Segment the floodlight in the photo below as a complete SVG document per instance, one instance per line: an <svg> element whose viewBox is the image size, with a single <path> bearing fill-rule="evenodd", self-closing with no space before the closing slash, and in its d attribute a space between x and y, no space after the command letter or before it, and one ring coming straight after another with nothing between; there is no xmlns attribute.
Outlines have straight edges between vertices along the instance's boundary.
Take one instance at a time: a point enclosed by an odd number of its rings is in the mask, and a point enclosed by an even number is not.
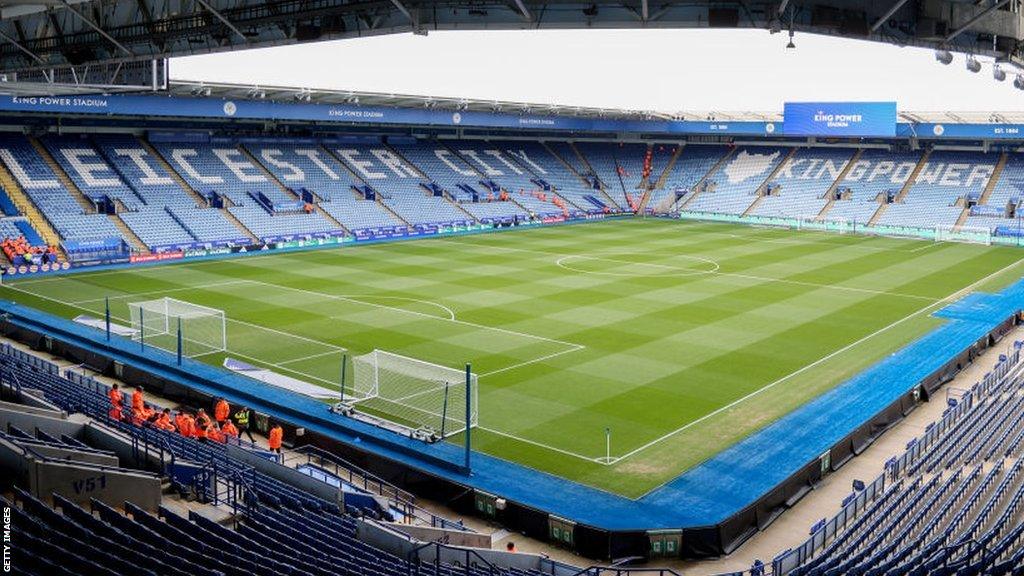
<svg viewBox="0 0 1024 576"><path fill-rule="evenodd" d="M978 73L981 69L981 63L974 57L969 55L966 60L966 69L973 73Z"/></svg>
<svg viewBox="0 0 1024 576"><path fill-rule="evenodd" d="M953 60L953 56L951 52L947 50L935 50L935 59L939 62L945 65L949 65Z"/></svg>
<svg viewBox="0 0 1024 576"><path fill-rule="evenodd" d="M1014 84L1014 87L1020 90L1024 90L1024 75L1018 73L1015 77L1013 84Z"/></svg>
<svg viewBox="0 0 1024 576"><path fill-rule="evenodd" d="M996 81L1003 82L1006 78L1006 72L997 65L995 65L993 69L993 77Z"/></svg>

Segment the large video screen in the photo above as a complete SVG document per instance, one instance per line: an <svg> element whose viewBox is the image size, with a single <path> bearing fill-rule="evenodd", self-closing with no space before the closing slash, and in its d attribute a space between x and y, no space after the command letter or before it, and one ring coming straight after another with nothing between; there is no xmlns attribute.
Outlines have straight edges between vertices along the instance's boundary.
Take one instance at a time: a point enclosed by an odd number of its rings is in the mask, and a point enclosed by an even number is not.
<svg viewBox="0 0 1024 576"><path fill-rule="evenodd" d="M784 109L784 121L783 130L786 135L875 137L891 137L896 135L897 111L895 102L786 102Z"/></svg>

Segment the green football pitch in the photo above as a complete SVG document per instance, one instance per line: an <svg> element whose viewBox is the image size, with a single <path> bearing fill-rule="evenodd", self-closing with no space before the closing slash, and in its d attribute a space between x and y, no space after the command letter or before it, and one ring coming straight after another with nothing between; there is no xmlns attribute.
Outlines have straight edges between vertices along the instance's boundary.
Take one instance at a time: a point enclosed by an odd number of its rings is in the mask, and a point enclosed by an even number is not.
<svg viewBox="0 0 1024 576"><path fill-rule="evenodd" d="M228 352L198 358L217 366L228 356L336 390L342 356L380 349L455 368L470 362L479 379L479 425L474 431L474 446L481 451L630 497L642 495L841 382L938 325L930 313L971 290L997 289L1022 275L1024 252L1007 248L649 219L633 219L565 226L189 262L163 266L116 269L5 282L2 296L68 317L86 313L101 317L107 297L116 322L128 324L128 302L169 297L225 311Z"/></svg>

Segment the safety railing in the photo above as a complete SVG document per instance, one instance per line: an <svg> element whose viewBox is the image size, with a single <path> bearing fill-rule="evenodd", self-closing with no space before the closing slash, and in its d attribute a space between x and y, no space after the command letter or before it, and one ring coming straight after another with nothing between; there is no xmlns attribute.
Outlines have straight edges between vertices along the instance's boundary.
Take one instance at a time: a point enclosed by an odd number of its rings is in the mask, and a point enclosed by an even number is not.
<svg viewBox="0 0 1024 576"><path fill-rule="evenodd" d="M1016 377L1021 358L1022 342L1016 341L1007 354L1001 354L998 361L988 373L945 412L942 418L928 427L923 435L909 443L902 455L889 459L882 474L861 490L830 520L820 522L812 527L810 538L798 547L783 551L771 562L772 573L778 575L787 574L805 563L830 542L873 501L884 492L886 481L895 481L952 427L984 396L1001 393L1007 379Z"/></svg>

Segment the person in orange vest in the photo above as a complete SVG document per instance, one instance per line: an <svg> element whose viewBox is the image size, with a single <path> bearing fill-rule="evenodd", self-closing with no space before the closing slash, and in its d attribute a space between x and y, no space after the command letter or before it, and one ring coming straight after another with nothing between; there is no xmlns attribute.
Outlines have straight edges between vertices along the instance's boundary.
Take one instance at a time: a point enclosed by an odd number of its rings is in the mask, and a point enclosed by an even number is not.
<svg viewBox="0 0 1024 576"><path fill-rule="evenodd" d="M108 412L108 416L115 421L122 421L123 401L123 396L117 383L114 383L108 392L108 397L111 403L111 407Z"/></svg>
<svg viewBox="0 0 1024 576"><path fill-rule="evenodd" d="M239 431L231 421L232 420L226 420L221 426L220 431L225 441L230 438L237 440L239 437Z"/></svg>
<svg viewBox="0 0 1024 576"><path fill-rule="evenodd" d="M174 432L176 429L174 425L171 421L170 412L170 408L164 408L155 421L154 426L159 429L170 432Z"/></svg>
<svg viewBox="0 0 1024 576"><path fill-rule="evenodd" d="M206 441L208 436L207 431L212 422L208 415L206 414L204 409L200 408L196 414L194 427L195 437L201 441Z"/></svg>
<svg viewBox="0 0 1024 576"><path fill-rule="evenodd" d="M506 547L506 551L510 553L515 553L518 551L514 542L511 541L507 543Z"/></svg>
<svg viewBox="0 0 1024 576"><path fill-rule="evenodd" d="M154 411L150 408L146 406L144 398L144 388L138 385L132 394L132 411L133 421L136 425L140 425L144 422L149 420L154 415Z"/></svg>
<svg viewBox="0 0 1024 576"><path fill-rule="evenodd" d="M111 403L115 407L120 408L123 403L123 395L121 392L117 383L113 383L108 393L108 397Z"/></svg>
<svg viewBox="0 0 1024 576"><path fill-rule="evenodd" d="M270 451L280 454L283 440L283 430L280 424L275 424L270 430L268 436L268 443Z"/></svg>
<svg viewBox="0 0 1024 576"><path fill-rule="evenodd" d="M144 395L144 389L142 386L138 386L133 392L131 398L131 406L133 411L139 412L143 411L145 406Z"/></svg>
<svg viewBox="0 0 1024 576"><path fill-rule="evenodd" d="M216 423L210 422L206 427L205 431L205 435L209 440L213 442L224 443L225 441L224 437Z"/></svg>
<svg viewBox="0 0 1024 576"><path fill-rule="evenodd" d="M195 420L189 413L180 413L181 421L178 426L179 432L182 436L189 438L196 438Z"/></svg>
<svg viewBox="0 0 1024 576"><path fill-rule="evenodd" d="M230 412L230 407L228 402L221 396L216 403L214 409L214 417L217 423L221 424L229 418Z"/></svg>
<svg viewBox="0 0 1024 576"><path fill-rule="evenodd" d="M175 414L174 421L176 428L182 436L188 436L187 432L185 429L185 419L187 415L184 410L180 410Z"/></svg>

